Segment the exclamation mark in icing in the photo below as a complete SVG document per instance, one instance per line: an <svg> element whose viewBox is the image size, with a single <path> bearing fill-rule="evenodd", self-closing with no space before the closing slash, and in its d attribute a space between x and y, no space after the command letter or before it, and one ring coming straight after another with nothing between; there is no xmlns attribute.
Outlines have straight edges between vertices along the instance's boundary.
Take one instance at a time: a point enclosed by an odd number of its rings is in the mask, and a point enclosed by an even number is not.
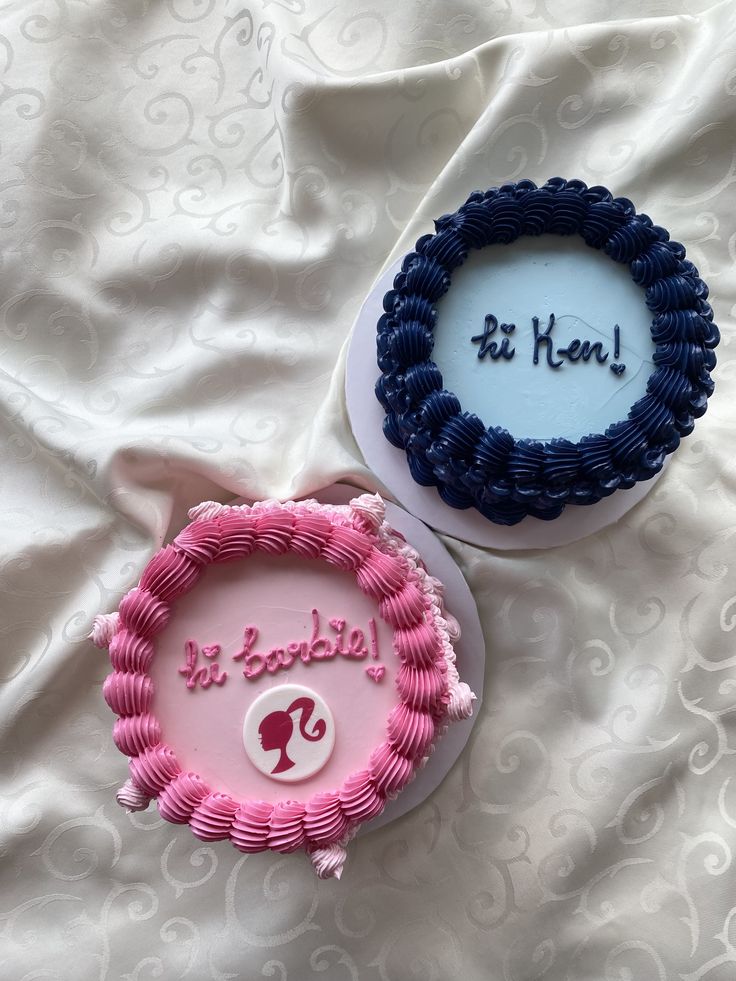
<svg viewBox="0 0 736 981"><path fill-rule="evenodd" d="M379 657L376 624L374 619L372 616L368 621L370 639L371 655L373 659L378 659Z"/></svg>
<svg viewBox="0 0 736 981"><path fill-rule="evenodd" d="M620 376L625 370L626 365L617 361L620 355L620 326L616 323L614 326L614 360L610 365L610 369L615 375Z"/></svg>

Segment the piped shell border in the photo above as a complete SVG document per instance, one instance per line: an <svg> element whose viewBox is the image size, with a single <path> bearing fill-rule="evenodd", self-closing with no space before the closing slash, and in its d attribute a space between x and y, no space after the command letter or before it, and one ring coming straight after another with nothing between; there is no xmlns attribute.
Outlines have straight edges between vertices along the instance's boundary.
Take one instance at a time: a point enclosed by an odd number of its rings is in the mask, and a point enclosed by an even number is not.
<svg viewBox="0 0 736 981"><path fill-rule="evenodd" d="M346 843L361 823L374 816L405 786L433 749L433 742L451 720L470 716L474 694L458 679L453 642L460 637L457 622L444 610L442 585L427 573L417 552L386 524L382 498L365 494L342 506L311 501L230 506L208 501L189 512L192 520L171 544L159 550L149 562L138 585L123 598L117 613L96 618L91 637L97 646L109 648L113 670L104 683L104 698L118 717L113 733L117 747L129 758L130 776L117 799L127 810L140 810L156 797L162 816L175 823L187 823L201 840L227 839L244 852L308 850L318 875L340 877ZM162 740L161 726L151 711L154 684L147 672L155 653L154 638L168 623L171 603L194 588L206 566L214 562L244 560L255 551L281 555L289 552L327 562L353 574L360 590L378 602L379 614L392 628L395 654L416 683L406 684L387 720L387 739L374 750L364 769L349 775L339 790L317 793L305 802L291 801L279 806L258 800L237 801L211 788L195 773L182 771L173 749Z"/></svg>
<svg viewBox="0 0 736 981"><path fill-rule="evenodd" d="M422 486L435 486L444 502L457 509L473 507L496 524L513 525L528 515L548 520L558 517L567 504L592 505L612 493L653 477L702 415L714 388L710 373L716 362L713 350L720 338L707 297L709 291L694 265L685 258L685 247L623 197L615 198L607 188L555 177L539 188L529 179L473 193L455 213L444 215L435 222L435 233L422 236L404 259L391 289L384 297L384 313L377 324L377 362L381 372L375 392L386 414L383 427L387 440L405 452L412 477ZM488 427L475 415L463 411L458 397L444 389L441 371L430 358L437 313L434 303L449 289L452 271L464 262L470 250L496 243L509 244L521 235L579 235L591 247L628 266L633 280L645 290L645 303L654 314L651 331L655 345L654 364L645 395L632 406L625 420L613 422L603 434L592 434L575 443L564 439L545 441L515 438L502 427Z"/></svg>

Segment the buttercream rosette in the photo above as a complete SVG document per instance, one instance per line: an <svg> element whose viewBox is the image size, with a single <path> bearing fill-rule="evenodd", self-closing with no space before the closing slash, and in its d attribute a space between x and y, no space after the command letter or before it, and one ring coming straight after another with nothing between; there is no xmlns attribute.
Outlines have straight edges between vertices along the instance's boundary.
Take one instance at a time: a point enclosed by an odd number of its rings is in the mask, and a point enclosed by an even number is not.
<svg viewBox="0 0 736 981"><path fill-rule="evenodd" d="M108 649L113 670L104 683L103 696L116 716L114 743L129 759L129 777L116 796L119 804L128 811L142 810L155 798L162 817L173 823L188 823L194 835L205 841L228 840L243 853L306 851L319 878L341 877L347 844L362 823L374 817L405 787L433 750L435 741L451 722L470 717L475 696L458 676L454 646L460 635L458 623L445 609L442 584L428 573L417 551L386 523L384 501L377 495L363 494L346 505L323 505L314 500L281 503L269 500L249 506L205 502L190 510L190 524L150 559L137 586L125 594L116 613L99 615L89 636L96 646ZM147 671L156 655L156 637L169 621L171 606L194 588L208 564L246 560L257 553L288 555L325 562L353 575L357 588L376 603L381 618L392 628L394 653L399 662L396 678L396 703L386 721L384 740L365 759L363 766L345 774L342 785L323 789L304 800L235 800L178 763L175 747L168 745L152 706L154 684Z"/></svg>

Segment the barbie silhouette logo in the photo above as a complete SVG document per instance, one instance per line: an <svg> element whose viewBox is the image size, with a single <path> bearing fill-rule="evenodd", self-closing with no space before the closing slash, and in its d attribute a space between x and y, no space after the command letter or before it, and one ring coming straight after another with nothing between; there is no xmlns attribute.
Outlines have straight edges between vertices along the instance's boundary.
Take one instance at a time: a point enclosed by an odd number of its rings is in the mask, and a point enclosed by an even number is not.
<svg viewBox="0 0 736 981"><path fill-rule="evenodd" d="M277 765L271 770L271 775L278 774L292 768L296 764L287 756L287 747L294 731L293 713L298 712L298 727L301 737L310 742L316 742L324 738L326 731L326 724L323 718L317 719L311 731L306 727L315 707L314 700L306 695L296 699L284 710L276 710L268 714L259 725L258 731L262 749L266 751L279 749L280 755Z"/></svg>
<svg viewBox="0 0 736 981"><path fill-rule="evenodd" d="M243 737L246 753L253 764L265 775L277 781L294 782L307 778L320 770L331 756L335 738L334 723L330 710L320 695L308 688L297 685L282 685L263 692L251 705L244 720Z"/></svg>

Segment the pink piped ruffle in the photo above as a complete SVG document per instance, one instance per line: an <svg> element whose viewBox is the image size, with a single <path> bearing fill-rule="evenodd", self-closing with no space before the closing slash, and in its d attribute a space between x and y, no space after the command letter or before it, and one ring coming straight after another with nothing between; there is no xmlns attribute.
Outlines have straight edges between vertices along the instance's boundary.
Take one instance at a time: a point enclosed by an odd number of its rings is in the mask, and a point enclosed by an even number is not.
<svg viewBox="0 0 736 981"><path fill-rule="evenodd" d="M130 771L133 782L152 797L157 796L163 789L181 771L173 752L168 746L159 745L144 751L130 760Z"/></svg>
<svg viewBox="0 0 736 981"><path fill-rule="evenodd" d="M436 662L441 650L439 638L433 626L426 623L419 623L406 628L395 628L394 635L394 645L402 661L420 667L429 667Z"/></svg>
<svg viewBox="0 0 736 981"><path fill-rule="evenodd" d="M205 797L193 812L189 821L190 828L195 836L204 841L222 840L229 837L238 804L226 794L215 792Z"/></svg>
<svg viewBox="0 0 736 981"><path fill-rule="evenodd" d="M410 760L396 752L388 743L384 743L371 753L370 762L370 774L378 792L385 796L393 796L406 786L412 777L415 765Z"/></svg>
<svg viewBox="0 0 736 981"><path fill-rule="evenodd" d="M275 510L257 514L256 523L256 548L268 554L284 554L289 550L294 530L294 516L287 510Z"/></svg>
<svg viewBox="0 0 736 981"><path fill-rule="evenodd" d="M169 609L168 605L157 599L147 590L136 587L127 593L120 603L119 612L121 626L143 637L151 637L165 627L169 619Z"/></svg>
<svg viewBox="0 0 736 981"><path fill-rule="evenodd" d="M272 804L252 799L241 804L236 811L230 835L230 839L234 846L243 852L250 853L260 852L267 847L267 841L270 829L269 822L274 808Z"/></svg>
<svg viewBox="0 0 736 981"><path fill-rule="evenodd" d="M103 685L103 696L111 709L119 716L132 716L144 714L149 711L153 692L153 684L150 677L144 674L125 672L115 672L107 676Z"/></svg>
<svg viewBox="0 0 736 981"><path fill-rule="evenodd" d="M381 617L393 627L408 627L422 620L425 609L425 596L413 582L408 582L400 589L394 593L383 597L379 604L379 610Z"/></svg>
<svg viewBox="0 0 736 981"><path fill-rule="evenodd" d="M270 827L267 840L267 847L281 853L290 853L302 846L306 840L304 823L305 813L305 805L296 801L278 802L274 807L269 821Z"/></svg>
<svg viewBox="0 0 736 981"><path fill-rule="evenodd" d="M309 839L321 843L335 842L343 837L348 827L348 819L342 809L339 796L332 792L318 792L306 803L305 824L305 829Z"/></svg>
<svg viewBox="0 0 736 981"><path fill-rule="evenodd" d="M191 589L196 583L202 572L201 565L172 545L167 545L152 558L144 570L140 583L140 588L148 591L160 600L167 601Z"/></svg>
<svg viewBox="0 0 736 981"><path fill-rule="evenodd" d="M295 525L294 532L291 543L291 550L302 557L313 559L318 558L331 536L333 527L328 518L320 514L306 514L300 516Z"/></svg>
<svg viewBox="0 0 736 981"><path fill-rule="evenodd" d="M153 643L148 639L141 637L126 629L118 631L110 642L109 655L113 668L117 671L123 672L144 673L148 670L153 654Z"/></svg>
<svg viewBox="0 0 736 981"><path fill-rule="evenodd" d="M346 526L334 525L332 529L332 534L326 542L322 551L322 558L330 564L347 571L354 571L358 569L371 553L373 546L371 539L362 532Z"/></svg>
<svg viewBox="0 0 736 981"><path fill-rule="evenodd" d="M366 770L362 770L348 777L339 793L342 808L350 822L357 825L370 819L381 812L385 804L385 796L378 792L370 772Z"/></svg>
<svg viewBox="0 0 736 981"><path fill-rule="evenodd" d="M356 571L356 578L362 591L376 600L380 600L385 596L400 591L406 580L406 569L398 559L384 553L373 547L365 560Z"/></svg>
<svg viewBox="0 0 736 981"><path fill-rule="evenodd" d="M434 737L435 727L431 716L423 712L418 712L404 704L399 704L390 712L387 728L389 742L396 751L412 760L422 757Z"/></svg>
<svg viewBox="0 0 736 981"><path fill-rule="evenodd" d="M161 740L161 729L158 720L148 712L143 714L117 719L113 729L113 740L120 751L130 757L135 756L146 749L158 745Z"/></svg>
<svg viewBox="0 0 736 981"><path fill-rule="evenodd" d="M219 552L221 536L220 525L215 518L197 519L185 527L174 539L174 544L178 550L189 556L192 560L203 565L214 561Z"/></svg>
<svg viewBox="0 0 736 981"><path fill-rule="evenodd" d="M167 820L179 824L184 824L188 822L194 810L210 792L209 788L199 776L190 772L181 772L160 792L157 803L160 814Z"/></svg>
<svg viewBox="0 0 736 981"><path fill-rule="evenodd" d="M396 684L401 700L413 709L428 712L432 712L436 710L447 687L446 672L442 672L436 664L423 668L404 662L400 667L396 679Z"/></svg>
<svg viewBox="0 0 736 981"><path fill-rule="evenodd" d="M256 538L256 518L250 510L243 510L233 509L231 512L225 513L217 520L221 531L221 539L220 548L216 558L216 562L225 562L238 560L248 557L254 550Z"/></svg>

